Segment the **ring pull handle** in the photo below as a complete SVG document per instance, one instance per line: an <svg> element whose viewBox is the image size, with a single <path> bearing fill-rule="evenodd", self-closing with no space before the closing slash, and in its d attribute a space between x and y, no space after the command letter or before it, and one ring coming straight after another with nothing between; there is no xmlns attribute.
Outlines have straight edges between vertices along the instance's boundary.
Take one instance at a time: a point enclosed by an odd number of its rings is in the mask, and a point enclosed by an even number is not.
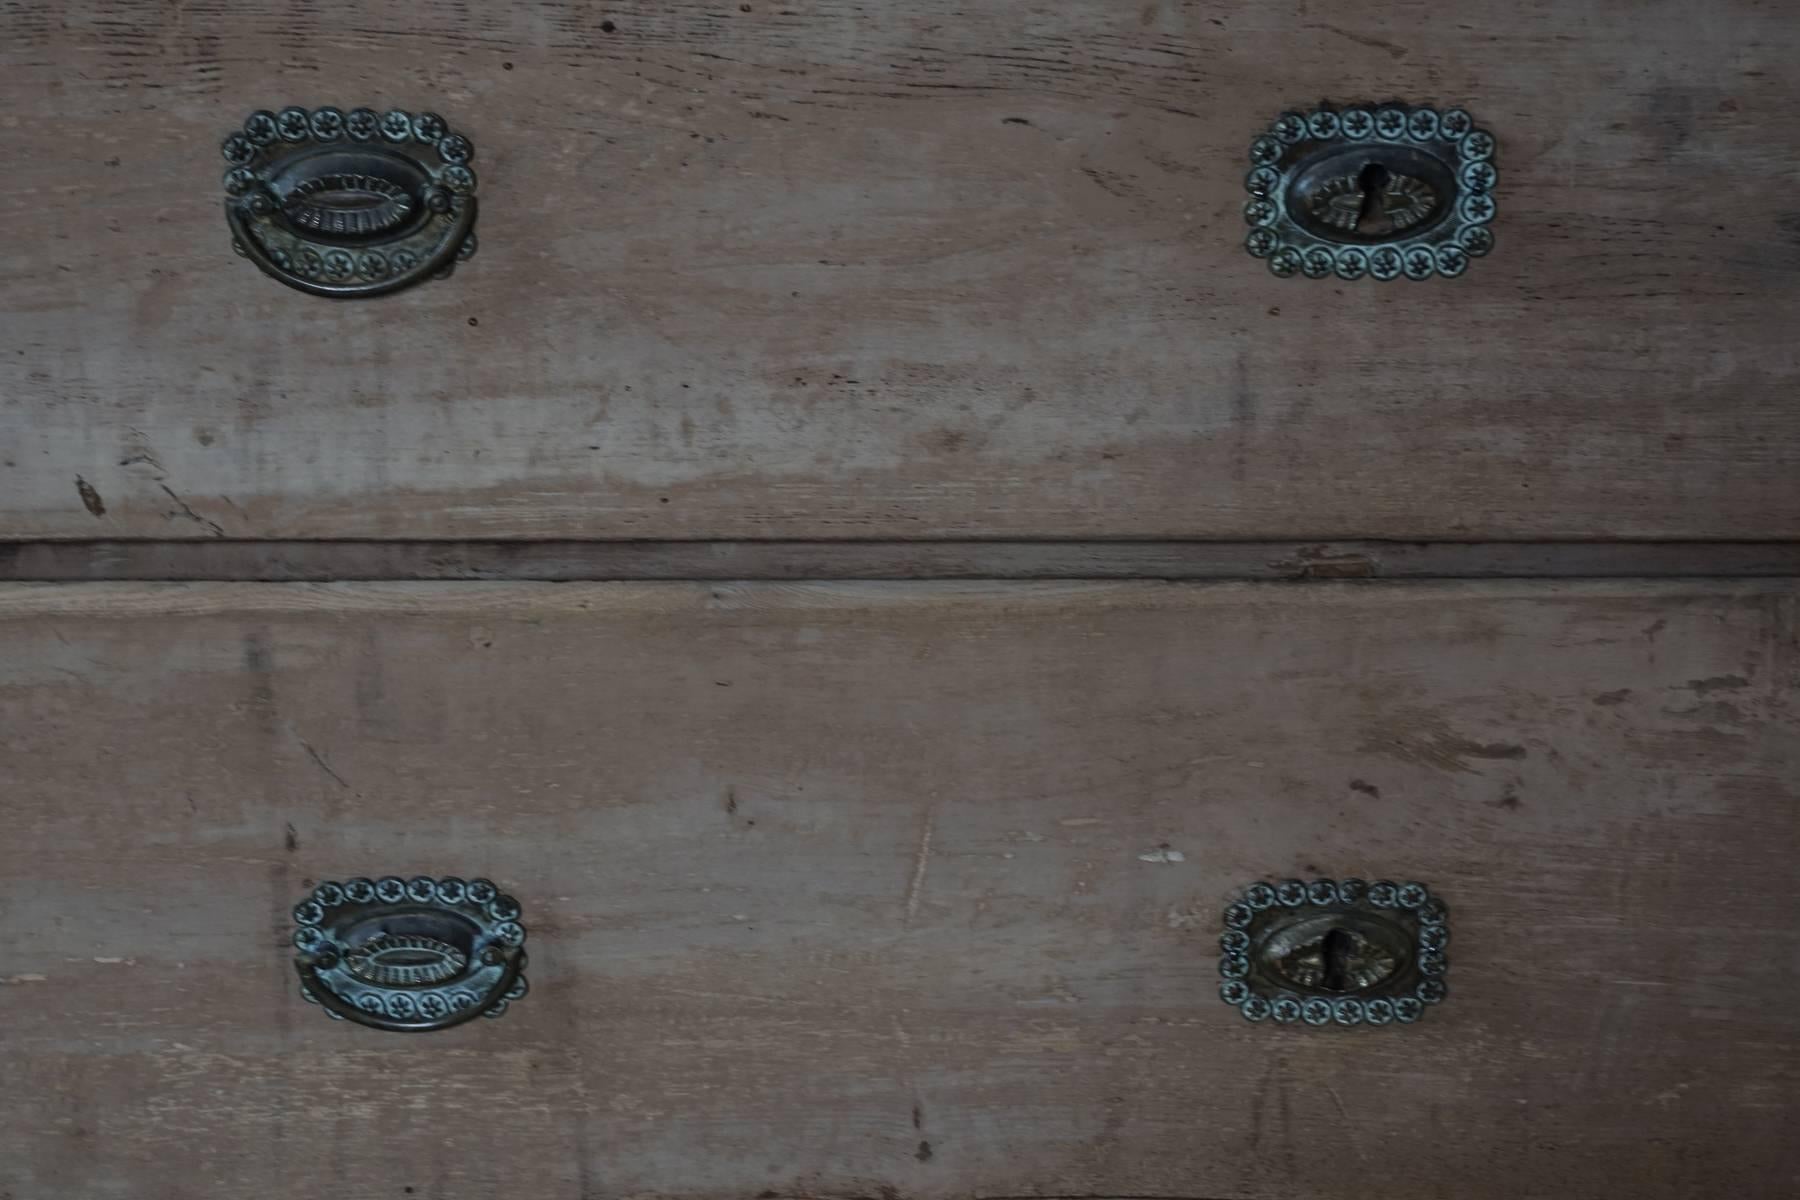
<svg viewBox="0 0 1800 1200"><path fill-rule="evenodd" d="M435 114L353 109L289 107L277 113L259 109L223 141L225 210L235 249L272 277L305 292L340 299L389 293L427 278L444 277L475 252L476 176L471 166L474 145Z"/></svg>
<svg viewBox="0 0 1800 1200"><path fill-rule="evenodd" d="M335 965L337 956L330 952L321 957L302 955L295 960L304 995L318 1003L334 1016L379 1029L398 1032L425 1032L450 1028L481 1016L489 1015L491 1006L506 1004L505 998L521 977L524 955L516 950L503 951L504 970L487 995L459 1009L447 1003L437 1018L421 1016L413 1019L396 1018L385 1011L370 1012L346 1001L320 978L320 971Z"/></svg>
<svg viewBox="0 0 1800 1200"><path fill-rule="evenodd" d="M300 952L294 961L304 999L322 1006L333 1017L388 1031L425 1032L454 1027L478 1016L497 1017L527 992L525 934L518 902L485 880L391 876L375 881L364 878L322 883L293 909L297 927L293 940Z"/></svg>

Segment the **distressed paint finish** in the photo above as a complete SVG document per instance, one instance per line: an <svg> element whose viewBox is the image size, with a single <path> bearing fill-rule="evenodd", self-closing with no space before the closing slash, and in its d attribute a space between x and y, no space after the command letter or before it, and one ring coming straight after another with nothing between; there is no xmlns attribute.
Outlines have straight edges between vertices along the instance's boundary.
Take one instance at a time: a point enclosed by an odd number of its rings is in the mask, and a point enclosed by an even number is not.
<svg viewBox="0 0 1800 1200"><path fill-rule="evenodd" d="M1158 584L13 585L0 588L0 1020L0 1195L426 1198L1142 1196L1230 1198L1782 1195L1800 1186L1793 1139L1796 1051L1796 601L1785 584L1163 585ZM495 878L532 912L533 994L502 1021L409 1039L330 1022L295 994L288 908L320 877L429 870ZM1425 879L1453 908L1453 996L1417 1028L1303 1032L1249 1025L1215 999L1214 947L1224 893L1252 878L1316 872Z"/></svg>
<svg viewBox="0 0 1800 1200"><path fill-rule="evenodd" d="M1790 185L1800 161L1800 19L1791 5L1458 0L978 3L568 3L68 4L21 0L0 13L1 218L0 537L248 537L1774 537L1800 534L1800 416L1792 402L1800 212ZM288 293L231 255L218 200L218 140L253 107L294 102L435 107L481 145L483 253L443 286L350 306ZM1387 96L1467 105L1500 135L1504 162L1497 251L1461 280L1384 288L1276 278L1241 252L1244 156L1250 137L1284 107Z"/></svg>

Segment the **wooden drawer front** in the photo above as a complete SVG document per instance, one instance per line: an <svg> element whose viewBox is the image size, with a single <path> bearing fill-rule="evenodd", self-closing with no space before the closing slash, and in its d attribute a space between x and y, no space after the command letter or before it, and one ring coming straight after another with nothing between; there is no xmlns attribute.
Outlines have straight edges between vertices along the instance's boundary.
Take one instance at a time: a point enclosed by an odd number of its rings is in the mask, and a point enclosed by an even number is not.
<svg viewBox="0 0 1800 1200"><path fill-rule="evenodd" d="M7 836L0 839L0 1195L392 1197L1160 1195L1229 1198L1777 1195L1800 1182L1791 1138L1795 1052L1795 600L1790 590L1758 586L1539 586L1137 586L113 585L0 589L0 722ZM419 870L491 876L521 897L533 929L532 993L503 1019L412 1038L330 1022L295 993L287 912L316 879ZM1453 906L1452 997L1416 1027L1345 1031L1251 1026L1216 999L1219 909L1249 880L1312 872L1422 878Z"/></svg>
<svg viewBox="0 0 1800 1200"><path fill-rule="evenodd" d="M0 537L816 537L1029 536L1525 538L1778 536L1800 533L1800 414L1792 402L1800 223L1788 198L1800 158L1800 77L1789 68L1800 18L1784 3L1416 2L985 0L976 4L482 4L96 5L25 1L0 14L4 350L0 364ZM334 304L288 291L232 256L221 208L219 140L254 108L292 103L436 108L477 141L483 251L450 281L363 304ZM1276 279L1242 251L1248 142L1285 107L1393 97L1465 106L1500 136L1498 250L1459 279L1419 285Z"/></svg>

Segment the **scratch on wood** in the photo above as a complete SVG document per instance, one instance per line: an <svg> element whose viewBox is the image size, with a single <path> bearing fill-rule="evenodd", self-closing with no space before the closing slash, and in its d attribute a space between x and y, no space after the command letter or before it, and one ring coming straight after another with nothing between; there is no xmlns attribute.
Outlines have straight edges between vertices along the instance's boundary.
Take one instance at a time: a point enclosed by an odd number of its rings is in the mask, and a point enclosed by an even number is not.
<svg viewBox="0 0 1800 1200"><path fill-rule="evenodd" d="M352 790L346 780L336 772L322 754L296 732L290 730L298 743L317 766L341 787L347 790Z"/></svg>
<svg viewBox="0 0 1800 1200"><path fill-rule="evenodd" d="M915 858L914 868L908 888L905 903L905 924L909 927L915 917L920 902L922 889L929 865L935 820L935 810L928 810Z"/></svg>
<svg viewBox="0 0 1800 1200"><path fill-rule="evenodd" d="M1405 57L1409 52L1404 46L1385 40L1355 33L1342 28L1322 23L1321 29L1361 45L1386 51L1397 60Z"/></svg>
<svg viewBox="0 0 1800 1200"><path fill-rule="evenodd" d="M792 1007L805 1003L790 997L756 995L758 994L725 992L670 987L665 990L667 994L699 999L774 1005Z"/></svg>
<svg viewBox="0 0 1800 1200"><path fill-rule="evenodd" d="M1248 1114L1250 1122L1249 1145L1250 1154L1254 1158L1257 1154L1264 1137L1264 1109L1267 1094L1272 1083L1277 1064L1271 1060L1249 1098Z"/></svg>
<svg viewBox="0 0 1800 1200"><path fill-rule="evenodd" d="M1473 761L1520 761L1528 756L1527 748L1517 743L1476 741L1453 730L1445 720L1434 713L1417 709L1409 709L1391 714L1384 724L1368 730L1362 743L1363 750L1408 762L1460 773L1480 773Z"/></svg>
<svg viewBox="0 0 1800 1200"><path fill-rule="evenodd" d="M212 520L203 517L193 510L183 498L165 484L159 483L159 487L175 502L179 509L181 515L207 528L215 537L225 537L225 532L221 526Z"/></svg>
<svg viewBox="0 0 1800 1200"><path fill-rule="evenodd" d="M1347 1128L1352 1124L1345 1106L1334 1086L1328 1081L1324 1081L1324 1089L1338 1111L1340 1119ZM1349 1138L1350 1143L1359 1160L1367 1162L1368 1156L1361 1143L1362 1139L1358 1138Z"/></svg>

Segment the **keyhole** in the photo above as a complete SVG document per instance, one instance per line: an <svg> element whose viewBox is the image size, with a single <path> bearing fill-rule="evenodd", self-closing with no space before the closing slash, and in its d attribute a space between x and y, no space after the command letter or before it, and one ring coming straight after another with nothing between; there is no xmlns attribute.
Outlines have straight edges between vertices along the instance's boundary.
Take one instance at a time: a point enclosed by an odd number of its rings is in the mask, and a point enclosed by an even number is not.
<svg viewBox="0 0 1800 1200"><path fill-rule="evenodd" d="M1391 178L1391 174L1387 168L1378 162L1369 162L1357 175L1357 186L1362 195L1362 201L1356 222L1356 229L1361 230L1367 222L1383 214L1381 197Z"/></svg>
<svg viewBox="0 0 1800 1200"><path fill-rule="evenodd" d="M1355 939L1344 930L1334 928L1327 933L1320 944L1320 953L1323 970L1321 984L1326 990L1337 991L1349 990L1348 972L1351 958L1356 949Z"/></svg>

